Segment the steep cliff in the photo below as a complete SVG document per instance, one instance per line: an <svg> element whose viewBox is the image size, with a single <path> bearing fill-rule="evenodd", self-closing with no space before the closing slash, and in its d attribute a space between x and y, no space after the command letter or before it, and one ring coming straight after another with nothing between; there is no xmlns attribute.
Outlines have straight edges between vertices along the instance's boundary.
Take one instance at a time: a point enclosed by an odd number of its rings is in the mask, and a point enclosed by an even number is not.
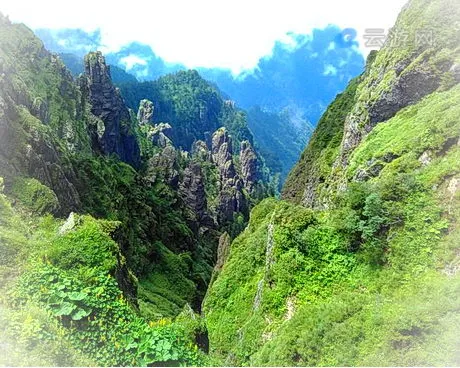
<svg viewBox="0 0 460 368"><path fill-rule="evenodd" d="M339 95L323 116L313 138L304 152L297 166L291 173L283 190L283 197L308 206L327 206L328 200L334 196L334 192L346 188L347 172L353 152L363 139L380 123L387 121L407 106L416 104L423 98L436 91L443 91L449 89L459 81L458 70L460 36L455 22L458 16L458 6L455 1L432 2L422 1L411 1L401 13L396 24L391 30L384 47L380 51L369 56L365 72L358 80L352 81L344 93ZM385 164L397 157L377 158ZM329 139L328 134L335 134L335 139ZM311 172L317 171L320 165L322 174ZM336 140L341 140L339 145Z"/></svg>
<svg viewBox="0 0 460 368"><path fill-rule="evenodd" d="M204 348L205 335L193 310L198 312L212 274L221 232L230 228L235 236L245 222L232 227L233 220L243 209L237 206L227 215L232 219L224 224L217 223L220 191L217 166L205 142L200 155L180 149L173 141L182 136L199 146L194 136L209 137L221 125L206 112L207 106L198 99L190 101L174 90L166 97L177 103L183 103L181 113L195 110L186 103L199 104L201 117L192 136L187 135L189 125L154 121L157 108L152 102L143 99L137 117L127 107L117 88L113 85L110 70L100 52L86 55L84 73L75 80L57 56L48 52L27 27L14 24L0 14L0 274L5 280L1 290L15 295L11 299L0 301L0 321L6 332L0 342L1 362L6 364L83 365L145 365L159 361L177 364L198 364L203 358L196 346ZM23 316L38 328L26 332ZM250 194L239 191L241 201L251 202ZM173 317L186 318L188 325L170 321ZM234 168L227 181L236 180L239 169ZM211 122L208 132L203 122ZM248 218L249 205L242 216ZM198 321L194 326L189 323L192 318ZM23 352L29 349L30 359Z"/></svg>
<svg viewBox="0 0 460 368"><path fill-rule="evenodd" d="M225 263L220 267L203 303L212 353L226 365L309 366L408 365L458 365L458 344L460 273L458 238L460 211L459 183L460 167L460 87L458 75L460 36L460 5L454 0L412 0L403 9L389 39L381 50L369 55L365 72L351 82L327 109L299 161L288 177L282 193L283 200L266 199L252 210L248 227L232 243Z"/></svg>
<svg viewBox="0 0 460 368"><path fill-rule="evenodd" d="M119 157L121 161L125 162L136 168L140 167L140 152L137 140L133 130L138 121L133 121L128 110L125 105L118 90L114 86L111 79L110 68L105 64L105 59L100 52L88 54L85 58L85 72L80 81L80 87L84 94L88 98L91 108L91 112L94 116L102 121L98 126L97 136L98 140L98 145L94 149L100 149L105 155L115 154Z"/></svg>

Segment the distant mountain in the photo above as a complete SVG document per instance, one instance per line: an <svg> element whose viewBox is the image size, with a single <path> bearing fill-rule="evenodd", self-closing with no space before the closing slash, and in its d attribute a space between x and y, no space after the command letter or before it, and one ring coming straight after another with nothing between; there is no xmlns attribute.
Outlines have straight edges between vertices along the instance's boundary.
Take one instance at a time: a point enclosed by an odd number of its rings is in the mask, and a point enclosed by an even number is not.
<svg viewBox="0 0 460 368"><path fill-rule="evenodd" d="M229 70L219 69L198 69L205 78L216 83L222 90L236 100L241 107L248 108L257 105L274 112L280 111L287 106L296 107L308 121L315 125L325 108L338 92L344 88L351 79L362 72L364 65L364 58L357 48L356 33L353 29L342 29L332 25L322 29L314 29L311 35L289 34L290 42L276 42L270 55L261 58L253 71L248 71L234 78Z"/></svg>
<svg viewBox="0 0 460 368"><path fill-rule="evenodd" d="M283 183L290 169L297 161L299 157L299 152L304 149L314 128L307 121L296 115L287 108L279 113L275 113L264 110L258 106L250 108L247 112L247 117L248 125L254 136L257 140L257 144L265 160L268 167L274 172L280 174L279 181ZM297 119L297 123L293 122Z"/></svg>
<svg viewBox="0 0 460 368"><path fill-rule="evenodd" d="M215 68L197 68L198 72L206 79L216 85L228 99L234 100L238 106L250 110L257 105L248 116L248 122L257 143L267 158L267 163L272 171L280 173L281 183L304 148L310 133L327 106L352 78L360 74L364 66L364 59L357 47L356 33L352 28L344 29L331 25L323 29L314 29L310 35L288 34L288 42L276 42L270 55L261 58L254 70L235 77L230 70ZM106 59L112 70L112 77L115 85L134 81L130 74L134 75L138 80L148 82L170 73L186 69L184 65L167 63L154 53L150 46L134 42L117 51L106 55ZM101 48L101 36L99 31L86 34L80 30L41 30L35 31L44 41L47 48L59 53L68 67L77 75L81 67L77 58L83 51ZM144 84L137 87L122 88L122 92L130 107L136 110L141 99L150 98L148 94L142 95L148 84ZM131 100L133 92L137 98Z"/></svg>

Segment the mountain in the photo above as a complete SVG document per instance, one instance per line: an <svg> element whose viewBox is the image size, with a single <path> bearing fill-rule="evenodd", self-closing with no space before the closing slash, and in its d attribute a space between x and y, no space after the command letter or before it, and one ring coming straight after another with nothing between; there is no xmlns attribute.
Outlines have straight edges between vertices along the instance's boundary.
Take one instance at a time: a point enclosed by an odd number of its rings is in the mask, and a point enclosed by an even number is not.
<svg viewBox="0 0 460 368"><path fill-rule="evenodd" d="M0 364L7 366L382 366L450 366L459 365L460 285L459 228L460 208L460 6L456 0L411 0L400 14L389 38L380 51L369 54L364 72L352 79L326 110L277 198L262 156L264 139L258 147L249 127L249 115L265 124L260 137L273 125L301 148L303 138L282 123L296 114L255 108L246 113L194 70L179 71L152 81L114 85L108 60L102 53L85 49L82 74L75 78L58 56L47 51L42 42L23 24L14 24L0 14L0 278Z"/></svg>
<svg viewBox="0 0 460 368"><path fill-rule="evenodd" d="M175 129L173 140L177 146L190 150L195 139L205 140L210 138L212 132L221 126L226 126L235 139L236 148L242 140L248 140L253 144L253 137L247 126L245 116L235 108L235 104L222 98L219 91L202 78L197 71L189 70L167 75L153 82L131 83L119 84L120 91L129 107L136 111L140 101L146 99L152 101L155 107L155 113L153 117L153 123L170 122Z"/></svg>
<svg viewBox="0 0 460 368"><path fill-rule="evenodd" d="M458 329L460 318L459 230L460 206L460 56L459 3L451 0L411 0L400 14L389 38L381 50L370 54L365 70L332 102L321 118L307 146L283 187L282 200L266 199L252 210L249 225L232 243L225 261L207 293L203 308L209 335L211 355L227 366L387 366L456 365L460 364Z"/></svg>
<svg viewBox="0 0 460 368"><path fill-rule="evenodd" d="M333 99L338 92L345 87L349 80L361 73L364 65L364 59L358 49L355 30L350 28L342 29L332 24L323 29L313 29L310 35L288 33L286 42L277 41L270 54L261 58L253 70L243 72L235 78L228 69L198 69L205 78L215 83L227 94L232 96L245 110L257 105L272 112L280 111L287 107L296 108L305 119L315 125L329 102Z"/></svg>
<svg viewBox="0 0 460 368"><path fill-rule="evenodd" d="M285 41L276 41L270 54L261 58L253 70L248 70L237 76L227 69L215 68L196 68L201 76L216 86L227 98L235 101L237 105L247 110L253 110L248 116L248 124L260 149L266 157L272 157L265 162L272 172L278 173L282 183L305 146L306 140L328 104L333 100L337 93L345 88L348 82L362 72L364 60L358 49L355 30L351 28L342 29L332 24L323 29L315 29L308 35L289 33ZM156 55L149 46L134 42L119 50L106 55L107 62L111 65L113 81L118 85L126 81L129 77L120 70L124 69L145 83L141 87L131 83L130 89L135 91L139 89L145 90L151 81L187 68L179 64L169 64ZM35 31L44 41L47 48L60 54L65 64L77 75L82 70L76 67L75 59L83 58L82 51L95 50L102 47L100 32L88 33L73 29L53 30L40 29ZM138 106L139 97L132 101L127 88L122 88L122 92L130 107L135 110ZM265 114L253 112L262 110ZM271 129L266 129L268 125L273 125ZM294 145L291 139L294 133L294 139Z"/></svg>
<svg viewBox="0 0 460 368"><path fill-rule="evenodd" d="M146 365L156 361L171 364L203 364L207 347L205 330L198 317L219 251L244 228L251 208L270 193L261 156L254 150L244 117L232 103L225 103L220 95L195 72L182 72L161 84L159 101L139 100L138 115L129 109L112 79L111 69L101 52L91 52L84 56L82 72L76 79L56 54L50 54L31 30L0 15L0 267L3 291L11 296L0 301L2 333L0 348L0 362L7 365ZM172 108L160 116L171 120L155 123L157 113L161 114L162 103Z"/></svg>
<svg viewBox="0 0 460 368"><path fill-rule="evenodd" d="M284 183L290 169L294 166L298 159L300 153L307 143L314 128L300 116L295 116L293 111L287 108L278 113L273 113L262 109L258 106L248 109L247 116L248 127L257 139L257 144L264 159L271 172L279 174L279 178L280 184Z"/></svg>

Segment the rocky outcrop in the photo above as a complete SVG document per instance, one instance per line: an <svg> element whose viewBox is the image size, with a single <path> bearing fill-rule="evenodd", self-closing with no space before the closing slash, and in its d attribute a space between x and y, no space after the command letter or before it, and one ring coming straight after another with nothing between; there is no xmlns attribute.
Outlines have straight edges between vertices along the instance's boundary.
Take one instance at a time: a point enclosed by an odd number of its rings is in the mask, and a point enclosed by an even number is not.
<svg viewBox="0 0 460 368"><path fill-rule="evenodd" d="M120 159L136 168L140 167L140 151L136 137L133 132L133 126L129 112L125 105L118 89L115 88L112 82L110 74L110 68L106 64L105 59L100 52L92 52L85 56L85 76L82 85L85 94L91 104L91 112L103 122L103 131L99 139L100 148L105 155L116 154Z"/></svg>
<svg viewBox="0 0 460 368"><path fill-rule="evenodd" d="M400 49L394 47L393 41L390 36L384 46L366 66L363 82L359 89L358 102L345 120L344 133L340 154L334 167L347 166L350 154L378 123L384 122L391 118L404 108L417 103L427 96L439 89L448 88L460 80L460 73L454 50L458 45L454 37L450 37L441 42L428 39L415 44L407 43ZM408 7L402 13L392 32L396 34L405 34L416 40L419 35L412 29L408 29L407 24L401 19L419 16L415 14L422 9L415 10ZM425 19L419 19L426 29L434 28L437 23L436 19L424 14ZM444 52L443 58L438 56Z"/></svg>
<svg viewBox="0 0 460 368"><path fill-rule="evenodd" d="M230 253L231 239L228 233L224 232L220 237L217 252L217 260L215 265L215 269L216 271L220 271L225 263Z"/></svg>
<svg viewBox="0 0 460 368"><path fill-rule="evenodd" d="M259 178L258 172L257 161L257 156L252 146L249 141L241 142L240 158L241 170L241 174L245 189L250 193L252 193L254 189L255 185Z"/></svg>
<svg viewBox="0 0 460 368"><path fill-rule="evenodd" d="M230 236L227 232L223 232L220 236L218 240L217 255L216 263L215 263L211 279L209 285L209 289L214 282L217 278L222 269L230 254L231 242L232 240Z"/></svg>
<svg viewBox="0 0 460 368"><path fill-rule="evenodd" d="M248 211L248 206L247 199L243 192L243 182L236 172L233 160L232 143L231 138L225 128L220 128L212 135L212 149L211 147L212 160L218 169L220 179L219 202L217 209L217 216L219 224L224 224L233 221L235 213L242 213L247 215Z"/></svg>
<svg viewBox="0 0 460 368"><path fill-rule="evenodd" d="M173 145L166 145L161 152L154 155L149 161L148 166L147 177L153 182L159 180L163 180L173 188L177 190L179 183L179 175L180 169L178 155L179 154L176 150Z"/></svg>
<svg viewBox="0 0 460 368"><path fill-rule="evenodd" d="M153 120L154 106L152 102L146 99L142 99L140 103L138 110L137 119L140 125L151 125L153 126L148 133L148 137L152 142L155 145L159 147L164 148L168 145L172 145L172 138L173 132L172 128L170 124L166 123L153 124Z"/></svg>
<svg viewBox="0 0 460 368"><path fill-rule="evenodd" d="M28 175L38 180L50 188L54 191L59 200L60 206L59 214L65 215L72 211L80 209L81 205L80 197L76 189L74 184L77 180L72 168L68 167L66 168L54 147L51 143L42 137L26 147L25 163L27 166Z"/></svg>
<svg viewBox="0 0 460 368"><path fill-rule="evenodd" d="M214 162L219 170L221 178L225 185L225 181L234 181L236 174L233 158L232 141L230 136L225 128L220 128L213 134L212 139L212 146L211 150L213 163Z"/></svg>
<svg viewBox="0 0 460 368"><path fill-rule="evenodd" d="M154 107L153 102L150 101L146 99L144 99L140 101L140 105L138 111L137 117L139 124L144 125L153 123L153 117Z"/></svg>
<svg viewBox="0 0 460 368"><path fill-rule="evenodd" d="M149 137L153 144L162 148L164 148L168 145L172 145L172 139L171 141L172 133L172 127L167 123L159 123L154 126L149 133Z"/></svg>
<svg viewBox="0 0 460 368"><path fill-rule="evenodd" d="M203 175L202 172L201 167L198 163L191 161L185 169L183 173L183 178L179 186L179 194L188 210L188 217L192 225L191 227L196 231L202 226L209 226L213 227L214 225L213 221L207 212L207 200Z"/></svg>
<svg viewBox="0 0 460 368"><path fill-rule="evenodd" d="M211 162L212 158L210 157L212 156L210 151L209 150L207 145L205 141L200 140L196 140L192 146L192 152L191 150L192 155L198 159L203 161L207 161Z"/></svg>

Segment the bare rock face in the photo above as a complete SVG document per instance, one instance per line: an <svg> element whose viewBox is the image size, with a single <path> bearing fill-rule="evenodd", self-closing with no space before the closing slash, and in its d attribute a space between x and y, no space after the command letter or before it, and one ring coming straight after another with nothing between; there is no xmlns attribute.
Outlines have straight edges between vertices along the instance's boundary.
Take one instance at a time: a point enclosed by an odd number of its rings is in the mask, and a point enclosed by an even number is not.
<svg viewBox="0 0 460 368"><path fill-rule="evenodd" d="M154 107L153 102L150 101L146 99L144 99L140 101L140 105L138 111L137 117L139 122L139 124L144 125L153 123L153 119Z"/></svg>
<svg viewBox="0 0 460 368"><path fill-rule="evenodd" d="M149 167L147 175L152 182L154 182L159 179L163 180L167 183L173 188L178 188L179 180L179 173L180 169L179 162L178 153L175 148L171 145L167 145L161 152L155 155L150 159L149 163Z"/></svg>
<svg viewBox="0 0 460 368"><path fill-rule="evenodd" d="M425 68L415 68L402 74L395 82L390 90L382 95L373 105L369 107L370 126L375 126L377 123L385 121L392 117L403 108L417 102L427 95L435 91L441 85L441 75L430 71Z"/></svg>
<svg viewBox="0 0 460 368"><path fill-rule="evenodd" d="M167 123L161 123L154 126L149 135L149 137L154 144L160 147L164 148L168 145L173 145L171 138L172 136L172 126Z"/></svg>
<svg viewBox="0 0 460 368"><path fill-rule="evenodd" d="M200 164L191 160L183 173L183 178L179 185L179 194L183 201L188 211L188 218L190 227L197 233L201 230L201 232L205 232L207 229L214 228L216 224L208 212L207 196L206 195L204 178Z"/></svg>
<svg viewBox="0 0 460 368"><path fill-rule="evenodd" d="M207 202L203 177L200 165L192 161L185 169L183 173L183 178L179 186L179 193L186 206L190 211L193 220L199 223L204 216L207 208Z"/></svg>
<svg viewBox="0 0 460 368"><path fill-rule="evenodd" d="M434 92L441 86L445 73L450 72L456 79L459 73L457 65L446 62L437 62L436 67L432 67L433 61L429 58L420 59L414 67L415 54L408 58L401 60L395 65L388 63L385 67L380 66L376 77L368 77L363 81L364 91L373 91L386 83L385 78L395 72L395 76L386 88L375 98L367 102L358 102L347 117L344 126L344 135L340 154L335 166L347 167L348 158L353 150L357 147L365 136L379 123L384 122L396 115L402 109L418 102L424 97ZM379 68L373 65L367 65L370 70ZM385 50L386 54L390 55L389 51ZM378 53L384 53L383 49Z"/></svg>
<svg viewBox="0 0 460 368"><path fill-rule="evenodd" d="M220 237L217 252L217 260L215 266L215 271L220 271L225 263L230 253L231 239L230 235L226 232L224 232Z"/></svg>
<svg viewBox="0 0 460 368"><path fill-rule="evenodd" d="M241 142L240 156L241 168L241 172L243 183L245 188L249 193L253 192L255 185L259 178L258 172L257 161L257 156L252 146L248 140Z"/></svg>
<svg viewBox="0 0 460 368"><path fill-rule="evenodd" d="M201 140L198 140L193 143L191 152L194 157L196 157L201 160L206 161L211 161L211 154L206 143L207 142L205 142Z"/></svg>
<svg viewBox="0 0 460 368"><path fill-rule="evenodd" d="M217 210L217 215L219 224L224 224L233 220L236 213L242 213L247 214L248 210L248 206L247 199L243 192L244 183L236 172L232 155L232 143L231 138L225 128L220 128L212 135L212 146L211 150L212 160L217 167L220 177L220 181L219 202Z"/></svg>
<svg viewBox="0 0 460 368"><path fill-rule="evenodd" d="M456 82L459 83L460 83L460 64L458 63L454 63L451 67L449 71L453 76Z"/></svg>
<svg viewBox="0 0 460 368"><path fill-rule="evenodd" d="M232 141L230 136L225 128L220 128L213 134L212 139L212 147L211 151L212 155L212 159L219 169L220 174L221 178L225 181L234 179L236 175L236 172L233 161Z"/></svg>
<svg viewBox="0 0 460 368"><path fill-rule="evenodd" d="M35 119L36 125L47 124L49 117L48 105L41 99L31 100L26 91L18 90L10 82L9 78L0 78L0 172L5 181L7 188L16 176L28 176L36 179L54 191L59 200L60 206L56 213L60 215L66 215L81 208L81 202L77 191L74 185L76 181L75 174L69 165L64 165L62 158L56 149L50 137L32 125L23 129L18 129L19 110L16 106L22 106L22 114L32 121ZM71 76L63 75L63 79L68 77L71 82ZM43 57L49 57L46 53ZM0 65L0 69L5 66Z"/></svg>
<svg viewBox="0 0 460 368"><path fill-rule="evenodd" d="M91 111L97 118L101 119L104 125L104 130L102 136L99 140L101 150L105 154L116 154L120 159L136 168L140 167L140 150L135 136L132 131L132 124L129 112L125 105L118 89L114 87L111 79L109 66L106 65L105 59L100 52L92 52L85 56L85 77L83 85L84 92L88 97L91 104Z"/></svg>

